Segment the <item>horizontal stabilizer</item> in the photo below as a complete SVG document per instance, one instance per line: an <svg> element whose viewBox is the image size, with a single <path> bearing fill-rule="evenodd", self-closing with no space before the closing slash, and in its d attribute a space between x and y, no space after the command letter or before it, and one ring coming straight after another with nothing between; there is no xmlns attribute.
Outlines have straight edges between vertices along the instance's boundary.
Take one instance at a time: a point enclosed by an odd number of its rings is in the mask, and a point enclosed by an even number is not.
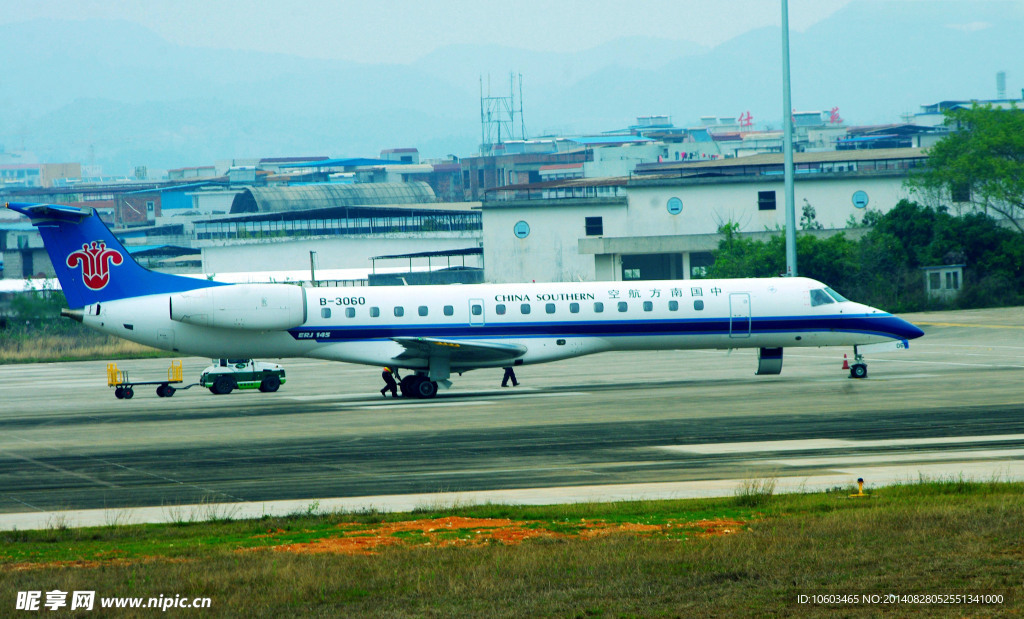
<svg viewBox="0 0 1024 619"><path fill-rule="evenodd" d="M44 220L61 220L77 222L93 214L93 209L66 205L38 204L30 203L6 203L7 208L23 214L33 220L33 222Z"/></svg>

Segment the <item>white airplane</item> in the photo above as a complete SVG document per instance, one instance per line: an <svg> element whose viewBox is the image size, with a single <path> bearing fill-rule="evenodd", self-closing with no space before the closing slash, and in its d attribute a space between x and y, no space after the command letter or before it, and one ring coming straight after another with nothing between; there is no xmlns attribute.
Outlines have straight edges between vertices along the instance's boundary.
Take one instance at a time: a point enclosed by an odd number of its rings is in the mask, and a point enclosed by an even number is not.
<svg viewBox="0 0 1024 619"><path fill-rule="evenodd" d="M779 374L785 347L854 346L853 378L866 377L865 347L901 348L924 333L919 328L884 311L847 300L823 284L808 278L532 283L360 288L306 288L289 284L228 284L149 271L138 265L92 209L60 205L11 203L6 206L29 217L41 234L70 308L62 313L100 331L157 348L211 358L308 357L412 370L401 382L403 396L434 398L439 386L450 387L450 375L476 369L528 365L614 350L716 349L758 348L758 374Z"/></svg>

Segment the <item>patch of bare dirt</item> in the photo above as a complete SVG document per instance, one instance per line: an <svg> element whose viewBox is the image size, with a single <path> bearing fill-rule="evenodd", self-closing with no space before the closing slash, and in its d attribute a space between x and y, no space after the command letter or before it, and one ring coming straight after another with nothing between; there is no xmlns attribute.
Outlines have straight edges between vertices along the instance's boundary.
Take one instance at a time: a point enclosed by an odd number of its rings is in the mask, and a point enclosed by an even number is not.
<svg viewBox="0 0 1024 619"><path fill-rule="evenodd" d="M383 547L401 545L414 545L430 547L469 546L495 543L514 545L529 539L548 538L576 538L589 539L616 534L636 534L645 535L695 529L700 536L723 535L740 531L746 523L736 520L721 519L663 524L616 523L586 520L560 527L573 532L552 530L537 522L514 521L507 519L480 519L457 517L364 525L345 523L337 526L346 529L342 535L309 542L288 544L272 547L274 551L301 553L373 554ZM263 538L274 538L276 533L268 532Z"/></svg>

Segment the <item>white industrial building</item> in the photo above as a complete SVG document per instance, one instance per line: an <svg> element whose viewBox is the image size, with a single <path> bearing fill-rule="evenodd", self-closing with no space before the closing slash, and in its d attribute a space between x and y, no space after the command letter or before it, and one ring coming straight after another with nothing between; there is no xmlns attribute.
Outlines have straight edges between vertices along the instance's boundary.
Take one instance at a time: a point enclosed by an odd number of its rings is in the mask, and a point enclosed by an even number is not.
<svg viewBox="0 0 1024 619"><path fill-rule="evenodd" d="M677 162L639 166L635 176L615 179L569 179L561 182L562 189L556 192L552 182L507 187L493 193L482 203L485 280L490 282L565 281L690 278L696 270L707 266L720 238L716 231L725 223L736 223L744 234L763 235L785 226L783 155L769 154L694 163ZM796 153L795 201L798 219L805 203L813 207L826 235L846 228L849 220L861 221L866 208L885 213L901 200L912 197L904 184L911 169L924 165L927 156L920 148ZM618 195L610 197L600 189L614 186Z"/></svg>

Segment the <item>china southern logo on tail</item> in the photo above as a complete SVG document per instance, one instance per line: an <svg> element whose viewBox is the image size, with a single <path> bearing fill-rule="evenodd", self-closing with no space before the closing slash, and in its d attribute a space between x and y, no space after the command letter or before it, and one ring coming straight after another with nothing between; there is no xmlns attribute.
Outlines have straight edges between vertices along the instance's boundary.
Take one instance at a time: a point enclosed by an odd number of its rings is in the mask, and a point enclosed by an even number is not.
<svg viewBox="0 0 1024 619"><path fill-rule="evenodd" d="M73 268L80 265L83 272L83 282L90 290L101 290L109 283L109 265L119 265L123 263L123 256L119 251L107 248L103 241L94 241L89 244L83 244L82 249L68 254L66 262L68 267Z"/></svg>

